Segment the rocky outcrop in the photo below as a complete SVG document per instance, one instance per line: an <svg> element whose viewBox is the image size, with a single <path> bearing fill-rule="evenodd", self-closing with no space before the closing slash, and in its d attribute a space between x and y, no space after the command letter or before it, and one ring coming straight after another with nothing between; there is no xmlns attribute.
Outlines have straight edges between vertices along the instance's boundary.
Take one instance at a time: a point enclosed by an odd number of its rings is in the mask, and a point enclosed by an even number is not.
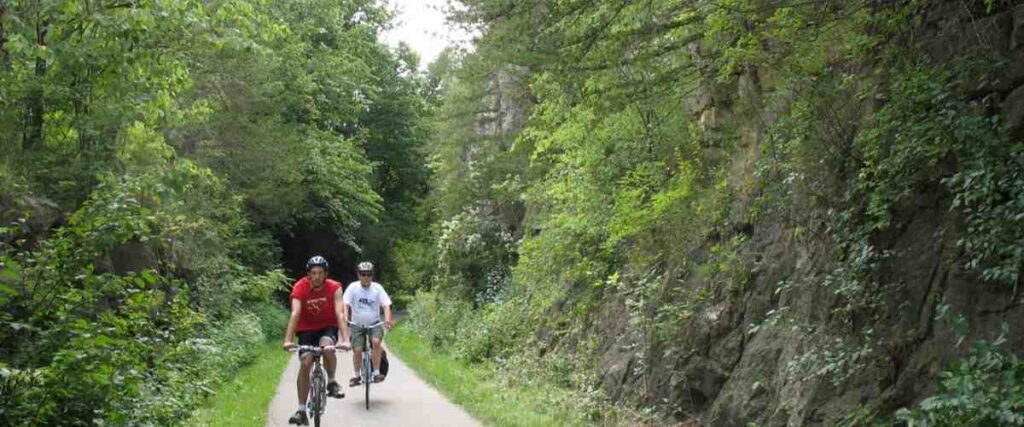
<svg viewBox="0 0 1024 427"><path fill-rule="evenodd" d="M37 242L42 239L49 230L63 223L65 215L59 206L51 200L31 195L12 197L0 195L0 227L8 227L8 232L0 234L0 247L11 244L20 240L24 240L23 244L32 247Z"/></svg>
<svg viewBox="0 0 1024 427"><path fill-rule="evenodd" d="M523 128L528 117L530 102L524 98L528 91L523 82L523 76L528 72L524 67L508 65L497 69L486 90L489 98L490 108L478 115L478 119L476 133L481 136L490 137L501 137L505 141L511 141L510 137Z"/></svg>
<svg viewBox="0 0 1024 427"><path fill-rule="evenodd" d="M601 338L599 364L603 386L614 400L627 399L664 407L678 419L710 426L743 426L750 422L772 426L833 425L862 409L888 415L935 392L939 373L969 352L972 341L997 339L1005 323L1013 332L1004 346L1024 354L1024 305L1015 287L989 283L961 266L957 240L968 232L962 214L952 207L953 197L945 187L936 182L892 209L892 227L870 237L874 250L887 255L875 267L877 301L868 314L853 313L848 323L833 321L840 301L834 290L821 285L836 261L833 242L778 212L733 231L746 237L738 252L748 276L740 291L710 287L703 276L674 277L669 266L661 279L664 296L679 288L708 298L680 323L672 348L653 346L646 355L632 350L643 344L644 334L624 322L626 299L620 296L607 300L592 333ZM1016 139L1024 136L1024 5L979 18L970 14L960 2L944 2L930 11L922 24L921 46L936 64L950 64L965 52L983 50L1001 59L993 66L976 70L975 84L962 89L966 96L1000 114ZM728 99L710 89L695 94L686 104L704 133L727 127L741 134L728 176L751 179L764 125L774 114L769 110L757 111L760 121L750 120L740 108L762 108L757 100L771 88L772 70L750 70L729 87ZM689 257L699 264L710 246L732 236L717 236ZM749 195L738 195L734 212L749 211ZM957 330L949 319L956 314L966 321L967 330Z"/></svg>
<svg viewBox="0 0 1024 427"><path fill-rule="evenodd" d="M1024 136L1024 67L1024 6L1019 6L990 16L976 17L964 10L964 5L954 2L944 2L932 10L924 19L923 31L927 32L927 37L922 38L923 47L936 64L949 64L965 54L983 52L993 60L992 65L976 70L976 75L966 80L969 84L963 89L977 98L991 97L995 103L1000 105L1006 121L1016 137Z"/></svg>

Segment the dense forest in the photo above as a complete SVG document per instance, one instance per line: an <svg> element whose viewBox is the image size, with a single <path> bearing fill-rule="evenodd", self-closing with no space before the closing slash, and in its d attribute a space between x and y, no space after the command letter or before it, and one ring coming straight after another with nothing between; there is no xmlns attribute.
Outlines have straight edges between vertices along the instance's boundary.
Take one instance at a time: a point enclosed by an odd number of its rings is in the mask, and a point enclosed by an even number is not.
<svg viewBox="0 0 1024 427"><path fill-rule="evenodd" d="M183 425L197 405L249 358L251 348L284 328L283 297L306 256L323 252L341 279L357 259L373 259L382 267L381 277L420 338L462 361L494 368L508 385L563 390L550 400L577 415L566 424L745 425L1024 425L1024 296L1024 7L1011 0L457 0L448 5L449 22L478 34L470 49L449 49L423 70L409 47L390 48L378 40L393 18L385 2L366 0L130 0L124 1L0 0L0 425Z"/></svg>
<svg viewBox="0 0 1024 427"><path fill-rule="evenodd" d="M0 351L0 425L168 425L182 422L214 385L230 376L264 337L278 339L285 325L283 296L302 264L313 251L331 252L339 273L357 255L387 261L392 240L417 234L416 200L425 194L427 169L416 149L426 142L430 86L417 67L417 57L406 48L391 49L377 40L391 18L387 8L372 1L287 1L241 0L209 1L130 1L0 0ZM319 236L316 245L303 243L308 235Z"/></svg>

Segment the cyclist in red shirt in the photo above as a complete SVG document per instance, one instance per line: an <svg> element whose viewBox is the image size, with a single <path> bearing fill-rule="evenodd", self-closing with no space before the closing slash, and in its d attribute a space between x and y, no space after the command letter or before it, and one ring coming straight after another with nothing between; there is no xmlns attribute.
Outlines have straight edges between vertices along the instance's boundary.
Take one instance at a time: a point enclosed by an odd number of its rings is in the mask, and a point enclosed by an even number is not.
<svg viewBox="0 0 1024 427"><path fill-rule="evenodd" d="M293 337L297 332L300 345L319 345L333 350L336 342L341 349L348 350L349 330L344 309L342 285L338 282L327 278L328 262L323 256L313 256L306 263L307 276L300 279L293 285L291 296L291 313L285 333L283 346L287 350L294 346ZM313 355L301 352L299 356L301 361L301 365L297 380L299 409L289 420L290 424L307 425L306 403L309 392L309 372L313 363ZM329 379L327 390L329 396L337 398L345 397L335 379L336 357L332 351L323 352L323 364L326 369Z"/></svg>

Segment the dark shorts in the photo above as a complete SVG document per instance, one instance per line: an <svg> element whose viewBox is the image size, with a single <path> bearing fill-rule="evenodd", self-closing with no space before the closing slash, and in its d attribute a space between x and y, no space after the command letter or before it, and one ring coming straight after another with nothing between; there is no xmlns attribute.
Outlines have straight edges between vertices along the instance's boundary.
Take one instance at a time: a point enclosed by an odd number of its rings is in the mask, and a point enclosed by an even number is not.
<svg viewBox="0 0 1024 427"><path fill-rule="evenodd" d="M320 345L320 338L325 337L331 340L331 345L336 344L339 329L335 327L328 327L320 330L304 331L297 332L299 343L299 345L304 345L309 346ZM299 355L301 357L308 351L301 351Z"/></svg>

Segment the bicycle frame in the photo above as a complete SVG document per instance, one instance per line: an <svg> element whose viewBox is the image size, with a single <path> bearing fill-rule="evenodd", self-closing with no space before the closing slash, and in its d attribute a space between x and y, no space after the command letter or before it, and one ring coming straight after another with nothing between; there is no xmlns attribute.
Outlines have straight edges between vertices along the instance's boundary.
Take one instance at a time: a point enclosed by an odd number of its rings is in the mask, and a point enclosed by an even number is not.
<svg viewBox="0 0 1024 427"><path fill-rule="evenodd" d="M376 327L384 325L384 322L380 322L370 325L365 325L353 322L348 322L351 326L365 328L363 351L361 359L361 369L359 373L362 382L364 386L365 396L365 407L369 411L369 395L370 385L372 382L373 373L372 358L372 339L371 341L369 330Z"/></svg>
<svg viewBox="0 0 1024 427"><path fill-rule="evenodd" d="M309 398L307 401L307 406L311 414L314 421L314 427L319 427L321 417L325 411L327 398L326 391L326 375L321 363L322 355L326 350L320 346L295 346L288 350L294 352L309 351L313 356L313 366L309 373L310 377L309 381L310 387Z"/></svg>

